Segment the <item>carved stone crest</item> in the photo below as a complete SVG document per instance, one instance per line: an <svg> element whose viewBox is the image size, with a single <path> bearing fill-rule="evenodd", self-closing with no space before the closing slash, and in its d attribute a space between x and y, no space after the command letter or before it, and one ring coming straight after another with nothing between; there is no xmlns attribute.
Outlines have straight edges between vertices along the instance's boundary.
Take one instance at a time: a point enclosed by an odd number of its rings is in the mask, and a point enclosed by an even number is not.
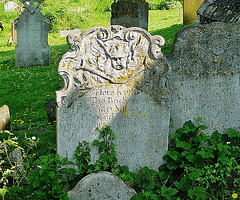
<svg viewBox="0 0 240 200"><path fill-rule="evenodd" d="M80 95L80 96L94 88L98 87L102 84L125 84L136 76L142 73L158 73L161 78L169 72L169 67L166 62L159 62L158 59L162 60L163 55L161 49L165 42L164 38L160 36L152 36L146 31L140 28L127 28L120 26L111 26L107 28L91 28L84 32L79 36L68 36L67 41L70 47L69 51L65 53L60 62L58 70L65 82L65 86L62 90L57 92L57 102L59 106L64 104L69 106L73 102L75 97ZM167 90L163 84L161 89L162 93ZM158 62L162 66L157 67L155 66Z"/></svg>

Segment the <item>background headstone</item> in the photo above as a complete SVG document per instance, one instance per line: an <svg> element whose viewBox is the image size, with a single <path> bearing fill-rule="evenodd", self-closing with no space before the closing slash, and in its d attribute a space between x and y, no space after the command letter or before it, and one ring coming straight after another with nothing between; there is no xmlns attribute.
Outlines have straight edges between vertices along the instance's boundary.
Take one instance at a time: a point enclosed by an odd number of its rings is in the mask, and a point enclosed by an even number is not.
<svg viewBox="0 0 240 200"><path fill-rule="evenodd" d="M197 18L197 13L196 13L198 9L204 0L184 0L183 3L183 24L185 25L195 23Z"/></svg>
<svg viewBox="0 0 240 200"><path fill-rule="evenodd" d="M6 130L5 129L10 123L10 116L9 107L6 105L2 105L4 106L0 107L0 131Z"/></svg>
<svg viewBox="0 0 240 200"><path fill-rule="evenodd" d="M67 157L72 161L75 149L79 142L87 141L91 144L93 140L98 139L99 134L96 128L100 129L105 125L109 125L116 135L115 144L119 162L120 164L129 166L130 170L136 171L145 166L156 169L163 163L162 157L167 152L169 123L170 117L168 101L169 101L169 94L165 84L169 69L168 65L162 57L161 48L164 43L164 39L160 36L151 36L146 30L139 28L131 28L127 29L121 26L113 26L106 28L91 28L82 33L80 37L72 37L68 36L68 41L70 48L60 61L58 71L65 81L65 87L56 93L58 106L57 111L57 135L58 152L61 157ZM97 148L92 147L92 160L96 160L98 156Z"/></svg>
<svg viewBox="0 0 240 200"><path fill-rule="evenodd" d="M98 174L93 173L85 177L76 185L74 189L68 192L68 197L69 195L70 200L80 200L78 199L87 200L119 200L130 200L132 196L136 194L136 193L133 189L129 188L128 187L123 181L116 176L109 172L101 171L103 172L96 173Z"/></svg>
<svg viewBox="0 0 240 200"><path fill-rule="evenodd" d="M4 6L5 12L14 12L15 10L18 6L18 4L14 2L10 1L11 2L7 2Z"/></svg>
<svg viewBox="0 0 240 200"><path fill-rule="evenodd" d="M198 10L197 13L198 17L197 22L199 24L208 24L212 22L216 22L233 23L240 23L240 1L238 0L205 0Z"/></svg>
<svg viewBox="0 0 240 200"><path fill-rule="evenodd" d="M171 104L170 102L172 125L175 130L183 125L183 123L189 120L196 120L201 117L204 125L208 126L209 133L215 130L223 132L228 128L235 128L239 127L240 119L240 84L239 80L240 64L240 25L233 24L229 25L222 23L212 23L208 25L198 25L186 27L178 32L175 37L174 48L173 52L167 56L172 68L172 73L169 82L169 87L171 91Z"/></svg>
<svg viewBox="0 0 240 200"><path fill-rule="evenodd" d="M125 27L140 27L146 30L148 30L148 23L149 7L149 3L144 0L117 0L119 1L114 1L114 2L111 6L111 25L121 25Z"/></svg>
<svg viewBox="0 0 240 200"><path fill-rule="evenodd" d="M22 14L20 14L18 18L14 20L15 26L17 33L17 43L15 47L15 53L16 67L20 67L42 65L49 65L50 59L50 48L48 44L48 32L50 29L50 24L49 20L45 18L43 14L40 11L38 7L42 1L38 0L31 0L27 1L21 0L24 4L25 8Z"/></svg>

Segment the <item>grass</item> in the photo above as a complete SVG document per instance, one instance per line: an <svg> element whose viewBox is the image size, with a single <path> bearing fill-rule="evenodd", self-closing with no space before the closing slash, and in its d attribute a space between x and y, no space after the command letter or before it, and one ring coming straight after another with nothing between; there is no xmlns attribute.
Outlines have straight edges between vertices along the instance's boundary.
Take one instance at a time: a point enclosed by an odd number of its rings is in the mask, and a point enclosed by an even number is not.
<svg viewBox="0 0 240 200"><path fill-rule="evenodd" d="M56 25L56 28L49 33L49 43L51 47L51 60L49 66L36 66L29 68L15 68L15 57L14 46L8 46L8 41L11 35L11 22L18 16L18 12L8 13L4 13L4 8L2 2L0 5L0 18L5 26L4 30L0 34L0 106L5 104L9 106L11 117L11 130L16 136L20 138L36 136L39 140L39 144L37 154L40 155L56 151L56 126L48 124L45 103L55 99L55 91L58 91L63 85L63 80L58 74L57 69L58 63L62 55L67 51L68 47L66 43L66 39L60 37L59 28L61 24ZM150 12L149 19L149 32L154 35L158 34L163 36L166 40L166 44L163 48L164 54L168 54L171 50L171 46L176 32L183 27L180 17L181 10L155 10ZM94 13L91 9L85 6L85 11L81 15L80 20L74 20L73 24L69 23L70 28L80 28L81 31L93 26L101 26L105 27L110 25L110 12L100 12L103 8L98 8ZM65 16L64 9L70 3L69 9L76 5L77 0L70 0L66 1L60 0L56 9L61 11L63 16ZM51 12L54 13L53 6L54 2L47 0L44 2L45 8L42 8L44 14L51 16ZM69 11L66 11L68 17ZM64 26L63 29L68 28ZM83 3L79 8L84 5Z"/></svg>

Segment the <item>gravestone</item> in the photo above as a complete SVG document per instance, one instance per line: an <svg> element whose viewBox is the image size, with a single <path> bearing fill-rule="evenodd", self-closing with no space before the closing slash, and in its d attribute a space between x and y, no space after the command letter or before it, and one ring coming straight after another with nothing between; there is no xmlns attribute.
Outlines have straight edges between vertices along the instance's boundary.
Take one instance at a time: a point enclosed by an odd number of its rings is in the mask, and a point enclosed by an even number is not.
<svg viewBox="0 0 240 200"><path fill-rule="evenodd" d="M78 199L87 200L120 200L130 200L132 196L136 194L136 193L133 189L129 188L128 187L123 181L116 176L109 172L103 171L102 171L98 173L94 173L90 174L85 177L76 185L74 189L68 192L69 199L72 200L80 200Z"/></svg>
<svg viewBox="0 0 240 200"><path fill-rule="evenodd" d="M198 9L204 0L184 0L183 3L183 24L185 25L195 23L197 18L197 14L196 13Z"/></svg>
<svg viewBox="0 0 240 200"><path fill-rule="evenodd" d="M199 24L207 24L213 22L235 23L240 23L240 1L238 0L205 0L198 10L197 13L198 17L197 22Z"/></svg>
<svg viewBox="0 0 240 200"><path fill-rule="evenodd" d="M114 1L114 2L111 6L111 25L121 25L127 27L140 27L146 30L148 30L148 23L149 7L149 3L144 0L117 0L119 1Z"/></svg>
<svg viewBox="0 0 240 200"><path fill-rule="evenodd" d="M16 67L20 67L42 65L49 65L50 55L50 48L48 44L48 32L50 29L50 24L49 20L45 18L43 14L40 12L39 7L44 0L21 0L25 7L24 11L20 14L18 18L14 20L15 28L17 32L17 43L15 47L15 53Z"/></svg>
<svg viewBox="0 0 240 200"><path fill-rule="evenodd" d="M121 26L112 26L107 28L91 28L82 33L79 37L67 36L70 49L64 55L59 64L58 70L65 82L64 88L56 93L57 103L57 139L57 148L58 154L62 157L67 157L72 161L75 149L79 142L87 141L91 144L96 139L98 139L99 134L96 128L102 129L104 125L110 125L116 136L115 143L119 164L129 166L130 170L135 171L139 170L141 166L147 166L156 169L163 163L162 157L167 152L169 122L170 118L169 114L169 94L165 84L169 72L169 68L161 52L161 48L164 43L164 39L160 36L151 36L146 30L136 27L127 29ZM92 162L98 158L97 148L91 147L92 151Z"/></svg>
<svg viewBox="0 0 240 200"><path fill-rule="evenodd" d="M15 10L18 6L18 4L14 2L10 1L11 2L7 2L4 6L5 12L14 12Z"/></svg>
<svg viewBox="0 0 240 200"><path fill-rule="evenodd" d="M202 118L203 124L210 128L206 131L211 133L215 130L225 132L227 128L235 128L239 127L240 117L240 84L239 80L240 64L240 25L234 24L229 25L224 23L213 23L206 25L196 25L187 27L179 31L175 37L174 48L173 52L167 56L172 68L172 73L168 83L171 90L171 104L170 102L172 124L174 130L182 126L183 123L189 120L194 120L197 124L197 118Z"/></svg>

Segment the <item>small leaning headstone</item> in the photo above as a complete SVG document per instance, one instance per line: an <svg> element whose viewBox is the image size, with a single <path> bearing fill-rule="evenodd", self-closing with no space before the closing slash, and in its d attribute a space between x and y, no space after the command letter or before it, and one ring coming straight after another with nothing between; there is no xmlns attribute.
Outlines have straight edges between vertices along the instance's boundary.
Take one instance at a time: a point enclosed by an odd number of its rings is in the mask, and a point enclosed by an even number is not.
<svg viewBox="0 0 240 200"><path fill-rule="evenodd" d="M49 65L50 59L50 48L48 44L48 33L50 29L50 23L48 19L40 12L39 7L44 0L19 0L25 5L24 10L14 22L15 24L15 28L17 32L17 43L15 47L15 53L16 67L20 67L42 65Z"/></svg>
<svg viewBox="0 0 240 200"><path fill-rule="evenodd" d="M98 173L94 173L90 174L85 177L76 185L74 189L68 192L69 199L72 200L130 200L132 196L136 194L136 191L128 187L121 179L109 172L103 171L102 171Z"/></svg>
<svg viewBox="0 0 240 200"><path fill-rule="evenodd" d="M128 28L129 27L140 27L146 30L148 30L148 23L149 7L149 3L144 0L117 0L119 1L114 1L114 2L111 6L111 25L121 25Z"/></svg>

